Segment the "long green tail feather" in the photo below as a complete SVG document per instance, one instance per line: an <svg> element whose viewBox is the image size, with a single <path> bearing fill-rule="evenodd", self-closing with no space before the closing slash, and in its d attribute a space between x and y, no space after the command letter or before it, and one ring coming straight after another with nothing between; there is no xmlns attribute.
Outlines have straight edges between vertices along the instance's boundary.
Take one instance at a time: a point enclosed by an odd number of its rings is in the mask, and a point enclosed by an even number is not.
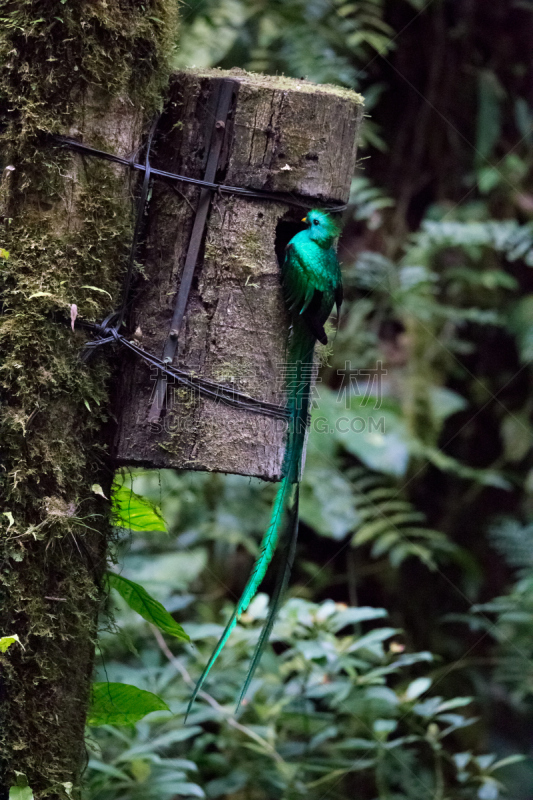
<svg viewBox="0 0 533 800"><path fill-rule="evenodd" d="M282 557L283 566L270 601L269 612L257 643L236 710L237 712L246 694L269 638L288 584L295 556L299 522L299 484L296 484L294 503L290 513L289 525L285 535L284 550Z"/></svg>
<svg viewBox="0 0 533 800"><path fill-rule="evenodd" d="M187 709L185 719L186 719L197 696L221 651L235 626L240 616L245 612L256 593L270 563L279 537L283 511L287 495L291 485L286 476L282 481L276 495L271 520L262 540L260 554L254 565L252 572L239 601L222 634L205 668L196 685Z"/></svg>
<svg viewBox="0 0 533 800"><path fill-rule="evenodd" d="M284 477L277 492L269 525L263 537L259 556L254 565L252 572L241 597L195 687L185 715L186 720L194 702L220 653L241 616L246 610L257 592L273 556L279 537L282 526L283 512L287 502L291 486L299 481L302 456L308 420L310 379L309 369L313 362L315 338L310 334L303 322L297 321L294 326L289 349L289 363L296 365L296 377L288 399L290 411L289 429L283 464ZM290 570L284 568L280 588L279 595L275 595L274 610L270 612L265 626L266 634L260 638L261 650L255 653L243 692L247 689L273 624L277 608L281 600L284 585L288 581ZM295 548L298 526L296 517L294 532L292 548Z"/></svg>

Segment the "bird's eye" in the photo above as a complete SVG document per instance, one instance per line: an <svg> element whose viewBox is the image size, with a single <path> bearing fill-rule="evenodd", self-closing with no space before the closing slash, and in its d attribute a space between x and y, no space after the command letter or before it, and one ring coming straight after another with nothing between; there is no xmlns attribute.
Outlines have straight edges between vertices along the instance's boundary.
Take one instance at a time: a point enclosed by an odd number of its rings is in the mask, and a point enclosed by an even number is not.
<svg viewBox="0 0 533 800"><path fill-rule="evenodd" d="M314 219L313 222L314 225L318 225L319 223L320 222L316 219Z"/></svg>

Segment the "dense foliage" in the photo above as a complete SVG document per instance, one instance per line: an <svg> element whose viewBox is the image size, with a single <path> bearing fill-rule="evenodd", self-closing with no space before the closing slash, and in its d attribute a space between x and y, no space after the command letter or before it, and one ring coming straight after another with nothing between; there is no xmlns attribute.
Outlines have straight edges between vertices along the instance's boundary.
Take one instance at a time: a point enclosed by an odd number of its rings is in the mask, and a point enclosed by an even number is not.
<svg viewBox="0 0 533 800"><path fill-rule="evenodd" d="M232 711L265 610L266 596L258 597L228 646L187 726L182 717L191 688L249 569L268 514L274 488L236 477L169 473L133 475L134 489L161 507L170 532L150 532L149 521L124 538L116 557L124 576L143 585L182 625L196 646L179 643L146 626L120 599L111 629L101 634L101 680L122 681L161 695L177 717L159 711L131 728L94 727L90 739L89 793L94 799L188 797L269 798L497 798L505 783L514 799L531 797L533 767L512 754L531 755L533 582L531 376L529 363L533 354L533 198L528 189L532 169L533 121L529 48L533 26L531 2L380 0L284 0L205 0L184 5L180 64L238 66L344 84L365 93L368 113L341 250L347 299L340 329L319 385L303 486L301 534L291 591L245 706L236 720ZM374 376L378 361L387 374Z"/></svg>

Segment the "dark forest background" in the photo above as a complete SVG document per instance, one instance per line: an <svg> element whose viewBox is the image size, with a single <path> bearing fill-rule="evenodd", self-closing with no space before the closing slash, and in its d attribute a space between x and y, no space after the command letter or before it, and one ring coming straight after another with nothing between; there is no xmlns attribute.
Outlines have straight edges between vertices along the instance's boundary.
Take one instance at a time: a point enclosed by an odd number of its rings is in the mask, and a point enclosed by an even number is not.
<svg viewBox="0 0 533 800"><path fill-rule="evenodd" d="M238 721L231 715L268 602L264 594L256 599L213 672L204 698L184 728L182 716L190 691L253 562L275 489L240 477L172 472L124 474L118 480L161 507L168 531L124 530L116 550L122 573L148 588L183 626L195 644L186 648L167 643L119 601L100 639L101 680L122 680L161 694L177 716L155 715L131 728L95 727L89 737L88 795L93 799L215 797L249 800L346 798L392 800L496 799L506 791L513 800L533 799L533 405L531 361L533 354L533 2L527 0L204 0L182 5L182 40L175 65L235 67L344 85L365 95L367 113L340 250L347 298L333 349L325 355L315 414L335 430L341 418L365 420L362 432L311 433L303 487L302 526L289 597ZM345 370L374 370L378 361L387 372L379 389L369 375L347 378Z"/></svg>

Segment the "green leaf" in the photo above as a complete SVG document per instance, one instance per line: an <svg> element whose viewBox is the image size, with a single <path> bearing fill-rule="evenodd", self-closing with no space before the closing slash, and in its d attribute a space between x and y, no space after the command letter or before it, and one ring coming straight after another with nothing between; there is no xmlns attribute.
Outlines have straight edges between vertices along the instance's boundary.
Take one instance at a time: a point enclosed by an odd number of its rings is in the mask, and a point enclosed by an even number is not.
<svg viewBox="0 0 533 800"><path fill-rule="evenodd" d="M508 323L508 327L511 333L515 335L520 356L521 362L526 364L533 360L533 294L528 294L520 299L511 311Z"/></svg>
<svg viewBox="0 0 533 800"><path fill-rule="evenodd" d="M159 696L131 685L119 683L105 683L93 683L91 705L88 716L87 723L92 726L113 725L131 725L138 721L151 712L163 710L170 711L167 705Z"/></svg>
<svg viewBox="0 0 533 800"><path fill-rule="evenodd" d="M409 457L409 436L398 405L388 398L381 399L371 396L367 398L360 396L344 397L325 388L320 388L318 407L313 413L311 428L314 444L320 448L320 440L328 436L333 436L337 444L350 453L357 456L368 468L400 477L405 474Z"/></svg>
<svg viewBox="0 0 533 800"><path fill-rule="evenodd" d="M382 644L384 641L401 632L400 629L389 627L385 627L381 628L376 628L355 641L348 649L348 652L355 652L361 650L367 649L371 650L380 657L382 656Z"/></svg>
<svg viewBox="0 0 533 800"><path fill-rule="evenodd" d="M533 432L529 420L529 416L525 411L510 413L503 418L500 429L500 433L504 448L504 457L506 461L515 462L521 461L528 453L533 443Z"/></svg>
<svg viewBox="0 0 533 800"><path fill-rule="evenodd" d="M500 184L504 180L500 171L495 167L489 166L487 167L483 167L478 170L477 177L478 188L481 194L488 194Z"/></svg>
<svg viewBox="0 0 533 800"><path fill-rule="evenodd" d="M364 621L374 620L387 617L388 615L387 611L383 609L365 606L359 606L357 607L349 607L337 612L331 617L330 628L335 633L341 630L348 625L352 625L359 624Z"/></svg>
<svg viewBox="0 0 533 800"><path fill-rule="evenodd" d="M490 769L490 772L500 769L513 764L522 762L522 761L526 760L527 756L520 754L513 754L502 759L493 764Z"/></svg>
<svg viewBox="0 0 533 800"><path fill-rule="evenodd" d="M308 456L301 486L300 499L300 519L320 534L338 540L344 538L348 532L352 531L359 521L352 490L350 483L340 471L335 469L327 459L320 461L321 452L313 441L308 444Z"/></svg>
<svg viewBox="0 0 533 800"><path fill-rule="evenodd" d="M495 470L471 467L463 463L452 457L435 447L425 446L420 442L414 441L411 448L413 452L424 456L431 463L440 470L454 474L462 478L478 482L482 485L491 486L508 491L512 488L508 480L501 474Z"/></svg>
<svg viewBox="0 0 533 800"><path fill-rule="evenodd" d="M9 636L4 636L0 638L0 652L2 653L6 652L11 645L16 642L20 644L23 647L17 634L14 634Z"/></svg>
<svg viewBox="0 0 533 800"><path fill-rule="evenodd" d="M418 698L428 690L431 685L432 681L429 677L420 677L411 682L407 688L405 696L407 700L414 700Z"/></svg>
<svg viewBox="0 0 533 800"><path fill-rule="evenodd" d="M116 481L112 487L112 512L115 525L132 531L141 532L154 531L167 532L167 526L160 512L155 505L145 498L135 493L123 483L119 485Z"/></svg>
<svg viewBox="0 0 533 800"><path fill-rule="evenodd" d="M30 788L25 774L20 772L15 771L17 781L16 785L10 787L9 796L9 800L34 800L34 796L31 788Z"/></svg>
<svg viewBox="0 0 533 800"><path fill-rule="evenodd" d="M190 638L159 601L154 599L141 585L114 573L108 572L107 577L110 587L116 590L132 609L149 622L153 624L163 632L173 636L179 640L189 642Z"/></svg>
<svg viewBox="0 0 533 800"><path fill-rule="evenodd" d="M5 249L0 247L0 258L7 260L9 259L9 251L5 250Z"/></svg>
<svg viewBox="0 0 533 800"><path fill-rule="evenodd" d="M105 763L94 759L90 759L88 763L88 767L94 770L108 775L112 777L118 778L119 780L128 781L129 777L127 773L121 770L110 764Z"/></svg>
<svg viewBox="0 0 533 800"><path fill-rule="evenodd" d="M443 423L446 419L459 411L464 410L467 406L467 402L462 396L448 388L443 386L431 386L429 389L429 399L433 416L438 423Z"/></svg>
<svg viewBox="0 0 533 800"><path fill-rule="evenodd" d="M490 778L484 778L484 781L478 791L477 796L480 800L498 800L500 795L499 788L497 782Z"/></svg>
<svg viewBox="0 0 533 800"><path fill-rule="evenodd" d="M175 796L183 796L204 798L205 794L199 785L188 782L178 782L172 784L173 791L175 792Z"/></svg>
<svg viewBox="0 0 533 800"><path fill-rule="evenodd" d="M34 796L32 791L29 786L22 787L18 786L11 786L9 793L9 800L34 800Z"/></svg>

